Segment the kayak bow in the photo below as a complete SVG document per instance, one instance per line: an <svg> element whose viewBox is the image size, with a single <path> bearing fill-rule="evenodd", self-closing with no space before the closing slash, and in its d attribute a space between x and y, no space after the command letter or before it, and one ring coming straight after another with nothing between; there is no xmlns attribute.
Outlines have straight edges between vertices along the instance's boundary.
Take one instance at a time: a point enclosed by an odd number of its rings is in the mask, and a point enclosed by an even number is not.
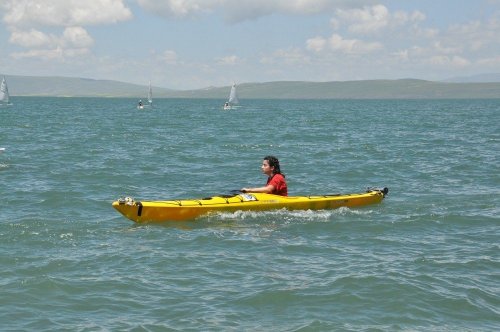
<svg viewBox="0 0 500 332"><path fill-rule="evenodd" d="M241 193L233 195L220 195L206 198L162 201L137 201L129 197L119 199L113 202L112 206L127 218L138 223L147 222L159 222L192 220L198 217L217 212L254 211L261 211L278 209L299 210L311 210L334 209L342 207L358 207L381 202L388 192L388 188L378 189L369 188L366 192L355 194L340 194L309 196L283 196L260 193Z"/></svg>

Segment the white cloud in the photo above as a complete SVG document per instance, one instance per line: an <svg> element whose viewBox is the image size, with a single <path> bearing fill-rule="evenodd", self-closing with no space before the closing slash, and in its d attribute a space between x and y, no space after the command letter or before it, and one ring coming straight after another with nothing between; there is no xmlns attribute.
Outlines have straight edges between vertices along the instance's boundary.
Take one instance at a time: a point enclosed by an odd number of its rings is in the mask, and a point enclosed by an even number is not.
<svg viewBox="0 0 500 332"><path fill-rule="evenodd" d="M290 65L295 65L299 64L310 63L310 58L306 55L301 50L294 48L293 49L283 50L279 50L275 52L275 56L283 60L285 64Z"/></svg>
<svg viewBox="0 0 500 332"><path fill-rule="evenodd" d="M290 49L279 49L273 52L272 54L261 57L260 62L262 64L272 65L275 64L285 65L289 66L290 65L295 66L310 63L310 57L302 52L302 50L295 48Z"/></svg>
<svg viewBox="0 0 500 332"><path fill-rule="evenodd" d="M350 77L366 78L373 77L412 77L432 79L437 77L450 76L457 72L472 71L484 72L491 71L497 72L500 60L497 55L499 51L500 18L494 14L487 20L456 23L452 27L439 29L428 22L425 14L418 10L402 11L392 11L381 4L354 9L337 9L329 22L333 32L330 36L318 35L305 40L305 48L313 58L312 63L322 63L323 68L336 68L330 75L337 77L343 70ZM345 71L344 67L351 68L351 72Z"/></svg>
<svg viewBox="0 0 500 332"><path fill-rule="evenodd" d="M340 51L346 53L368 53L379 50L383 48L382 44L378 42L366 42L356 39L345 39L337 34L333 34L330 38L328 42L329 45L332 50Z"/></svg>
<svg viewBox="0 0 500 332"><path fill-rule="evenodd" d="M81 27L67 27L61 36L57 36L53 34L48 34L31 28L29 31L13 31L9 40L11 43L28 48L57 48L61 47L76 48L84 48L89 47L93 44L93 40L89 35L86 30Z"/></svg>
<svg viewBox="0 0 500 332"><path fill-rule="evenodd" d="M163 52L164 53L160 56L160 60L165 63L169 65L174 65L178 63L178 56L176 52L172 50L167 50Z"/></svg>
<svg viewBox="0 0 500 332"><path fill-rule="evenodd" d="M400 51L396 51L391 54L392 56L393 57L399 61L404 62L409 60L409 54L408 50L398 50Z"/></svg>
<svg viewBox="0 0 500 332"><path fill-rule="evenodd" d="M234 55L230 55L232 56L228 56L217 59L217 63L223 65L235 65L241 63L241 60L238 56Z"/></svg>
<svg viewBox="0 0 500 332"><path fill-rule="evenodd" d="M86 30L81 27L69 27L64 30L63 35L61 41L61 45L66 46L80 48L84 48L89 47L93 44L93 40L87 32Z"/></svg>
<svg viewBox="0 0 500 332"><path fill-rule="evenodd" d="M309 51L310 50L317 52L324 50L327 43L326 39L322 37L313 37L315 38L308 39L306 42L306 47Z"/></svg>
<svg viewBox="0 0 500 332"><path fill-rule="evenodd" d="M35 47L35 48L49 45L53 43L54 38L40 31L33 29L26 31L12 31L9 41L10 42L17 45L28 48Z"/></svg>
<svg viewBox="0 0 500 332"><path fill-rule="evenodd" d="M267 0L169 0L162 1L152 0L136 0L142 7L151 12L162 16L171 17L185 17L217 11L223 11L227 21L234 22L257 19L257 18L273 14L283 14L306 15L321 13L328 10L332 11L338 8L352 8L360 5L364 5L378 2L375 0L275 0L271 1Z"/></svg>
<svg viewBox="0 0 500 332"><path fill-rule="evenodd" d="M499 65L500 67L500 56L493 56L495 57L486 58L482 58L477 61L478 64L481 65L494 67L498 68Z"/></svg>
<svg viewBox="0 0 500 332"><path fill-rule="evenodd" d="M443 34L442 38L447 44L462 48L462 49L477 52L486 50L492 46L498 46L498 36L500 33L500 22L494 19L490 20L492 21L486 22L473 21L460 25L453 25L445 32Z"/></svg>
<svg viewBox="0 0 500 332"><path fill-rule="evenodd" d="M438 29L430 28L424 28L418 27L414 29L413 30L413 31L408 32L404 32L411 35L409 36L420 38L431 40L438 37L440 32Z"/></svg>
<svg viewBox="0 0 500 332"><path fill-rule="evenodd" d="M415 11L411 13L409 13L401 11L396 11L392 16L393 21L395 26L400 26L405 24L409 22L412 23L416 23L424 21L426 19L426 15L419 11Z"/></svg>
<svg viewBox="0 0 500 332"><path fill-rule="evenodd" d="M180 17L180 18L194 15L205 12L211 12L214 8L218 6L221 1L217 0L206 0L202 1L190 0L168 0L164 1L150 0L137 0L138 4L150 12L155 13L161 16L170 17Z"/></svg>
<svg viewBox="0 0 500 332"><path fill-rule="evenodd" d="M500 46L498 36L500 33L500 22L494 15L489 20L481 21L471 21L460 24L454 24L447 29L438 33L427 39L427 43L422 42L422 52L419 54L415 54L415 59L432 66L446 68L474 68L485 67L485 69L477 71L498 71L498 64L495 60L500 51Z"/></svg>
<svg viewBox="0 0 500 332"><path fill-rule="evenodd" d="M367 42L357 39L346 39L338 34L333 34L330 38L326 39L322 37L315 37L310 39L306 41L306 46L308 50L311 50L316 52L320 52L324 50L337 52L349 54L364 54L369 53L380 50L384 48L382 44L378 42Z"/></svg>
<svg viewBox="0 0 500 332"><path fill-rule="evenodd" d="M443 45L442 41L438 40L431 42L430 48L436 53L450 55L460 53L462 52L462 47L458 45Z"/></svg>
<svg viewBox="0 0 500 332"><path fill-rule="evenodd" d="M428 63L432 65L445 66L460 67L464 67L470 64L470 61L462 57L458 56L448 56L441 55L437 56L434 56L430 58L429 57Z"/></svg>
<svg viewBox="0 0 500 332"><path fill-rule="evenodd" d="M11 32L9 42L16 45L29 49L28 51L11 54L15 58L22 58L37 57L45 59L62 59L66 57L75 57L90 53L89 47L93 46L94 40L82 26L87 25L107 24L130 19L132 15L131 11L124 4L122 0L5 0L1 7L4 12L3 21ZM52 31L57 27L62 27L61 35L43 32L42 28L52 27Z"/></svg>
<svg viewBox="0 0 500 332"><path fill-rule="evenodd" d="M89 25L105 24L114 23L130 19L132 16L130 9L125 6L122 0L87 0L83 1L79 0L5 0L4 7L5 13L3 20L8 26L20 28L26 27L47 26L66 26Z"/></svg>
<svg viewBox="0 0 500 332"><path fill-rule="evenodd" d="M347 22L350 24L349 31L356 33L366 33L376 31L387 26L389 23L389 11L384 5L377 5L372 7L365 7L362 9L358 9L344 10L340 9L336 11L337 21L343 22Z"/></svg>
<svg viewBox="0 0 500 332"><path fill-rule="evenodd" d="M335 31L330 37L318 36L306 40L306 49L315 53L324 52L332 52L344 54L368 54L388 50L390 56L396 59L410 60L411 54L403 47L401 52L389 49L397 44L402 45L423 37L421 37L423 28L418 27L420 23L425 20L425 15L419 11L407 12L400 11L392 12L384 5L378 4L373 6L364 6L360 8L350 8L352 9L339 8L334 11L334 15L330 21L332 30ZM366 35L370 35L371 42L366 39ZM386 38L390 32L392 38ZM360 35L364 35L364 38L359 38ZM353 35L359 36L353 39Z"/></svg>
<svg viewBox="0 0 500 332"><path fill-rule="evenodd" d="M425 20L425 15L419 11L415 11L411 13L400 11L391 14L387 7L383 5L376 5L371 7L366 6L360 9L336 9L335 16L331 21L332 25L336 30L345 25L349 32L360 34L374 33L387 28L393 28L403 26L410 23L415 24L421 21Z"/></svg>
<svg viewBox="0 0 500 332"><path fill-rule="evenodd" d="M65 58L69 58L86 55L89 53L89 50L84 48L74 49L63 49L59 47L52 49L38 49L32 50L25 52L17 52L10 55L15 59L30 58L36 58L46 60L64 60Z"/></svg>

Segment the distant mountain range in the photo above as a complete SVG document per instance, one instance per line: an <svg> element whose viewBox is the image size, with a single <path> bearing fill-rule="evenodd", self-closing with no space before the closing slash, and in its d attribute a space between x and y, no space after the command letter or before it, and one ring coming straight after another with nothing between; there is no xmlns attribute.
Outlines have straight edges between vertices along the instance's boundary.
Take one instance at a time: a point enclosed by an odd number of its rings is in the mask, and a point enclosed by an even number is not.
<svg viewBox="0 0 500 332"><path fill-rule="evenodd" d="M294 81L282 81L259 83L243 83L238 85L238 96L242 99L409 99L462 98L500 98L500 74L487 74L461 78L455 78L442 82L411 79L316 82ZM11 96L93 97L118 97L145 98L147 94L147 86L108 80L100 80L80 78L15 76L5 75ZM158 87L153 87L154 98L201 98L226 99L229 94L230 86L224 87L212 87L194 90L174 90Z"/></svg>
<svg viewBox="0 0 500 332"><path fill-rule="evenodd" d="M487 74L481 74L469 76L456 77L445 80L445 82L466 83L491 83L496 82L496 83L500 82L500 73L491 73Z"/></svg>

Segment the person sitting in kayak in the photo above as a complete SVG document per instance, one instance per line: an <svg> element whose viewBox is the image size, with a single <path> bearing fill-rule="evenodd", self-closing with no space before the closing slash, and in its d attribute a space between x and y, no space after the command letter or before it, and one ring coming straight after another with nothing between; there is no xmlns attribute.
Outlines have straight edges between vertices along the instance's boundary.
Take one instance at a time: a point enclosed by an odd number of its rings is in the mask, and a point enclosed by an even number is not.
<svg viewBox="0 0 500 332"><path fill-rule="evenodd" d="M263 160L261 168L263 173L267 175L268 177L266 185L262 187L250 188L242 188L240 192L256 192L272 194L286 196L288 196L287 185L285 178L285 174L281 173L279 161L276 157L272 156L266 156Z"/></svg>

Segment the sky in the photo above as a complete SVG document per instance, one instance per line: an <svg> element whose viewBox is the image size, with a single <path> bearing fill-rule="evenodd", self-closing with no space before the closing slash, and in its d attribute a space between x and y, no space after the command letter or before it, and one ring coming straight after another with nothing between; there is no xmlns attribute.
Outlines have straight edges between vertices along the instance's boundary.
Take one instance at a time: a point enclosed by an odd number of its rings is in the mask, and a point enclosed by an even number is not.
<svg viewBox="0 0 500 332"><path fill-rule="evenodd" d="M0 73L6 75L77 77L95 79L106 79L146 85L150 80L153 86L182 90L255 82L288 81L339 81L412 78L434 80L488 73L500 73L500 0L242 0L0 0Z"/></svg>

